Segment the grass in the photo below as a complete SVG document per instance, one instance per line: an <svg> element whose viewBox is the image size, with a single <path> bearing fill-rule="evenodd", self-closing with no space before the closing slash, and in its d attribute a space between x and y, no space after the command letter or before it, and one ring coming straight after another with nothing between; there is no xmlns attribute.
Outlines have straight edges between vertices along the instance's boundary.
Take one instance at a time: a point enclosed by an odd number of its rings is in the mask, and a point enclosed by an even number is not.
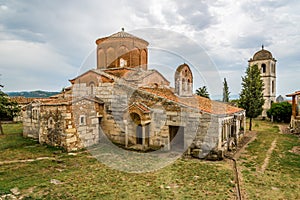
<svg viewBox="0 0 300 200"><path fill-rule="evenodd" d="M18 123L14 124L3 124L4 135L0 135L0 163L1 161L10 160L17 160L30 159L40 157L49 156L53 157L58 149L56 148L43 145L39 145L36 141L29 138L23 138L22 135L22 125L21 123Z"/></svg>
<svg viewBox="0 0 300 200"><path fill-rule="evenodd" d="M246 193L248 199L300 199L300 155L289 152L294 146L300 146L299 137L287 134L280 134L278 125L265 121L254 121L254 130L257 131L257 137L253 142L249 144L245 151L242 155L238 163L243 177L242 187ZM266 154L275 138L277 141L276 146L269 159L269 163L264 173L260 171L266 157Z"/></svg>
<svg viewBox="0 0 300 200"><path fill-rule="evenodd" d="M56 160L40 160L32 162L4 164L0 165L0 195L10 193L10 189L18 186L22 196L28 199L235 199L233 176L231 163L226 161L208 162L195 159L179 159L172 164L154 172L142 173L128 173L112 169L99 162L86 151L79 152L75 155L68 154L60 149L38 144L36 141L22 137L22 124L17 124L3 125L6 135L0 137L0 162L6 160L17 160L47 156L56 158ZM241 172L241 187L247 199L300 199L300 155L289 152L294 146L300 146L299 139L293 135L279 133L278 125L265 121L254 120L253 128L257 133L257 138L249 144L245 151L238 160L238 167ZM277 139L277 144L270 157L269 164L263 174L260 170L266 157L266 153L274 139ZM50 183L50 179L57 179L63 183L57 185ZM142 167L147 163L141 163Z"/></svg>
<svg viewBox="0 0 300 200"><path fill-rule="evenodd" d="M172 164L157 171L145 173L128 173L112 169L99 162L88 153L84 151L79 152L75 155L71 155L65 152L56 153L61 150L38 144L33 140L23 138L21 134L23 127L19 124L5 125L6 134L0 137L0 161L30 158L35 158L43 156L56 157L56 160L40 160L32 162L6 164L0 165L0 194L10 193L10 189L18 187L24 197L34 199L196 199L234 199L234 179L232 171L231 164L225 161L215 162L207 162L194 159L179 159ZM50 179L57 179L63 183L57 185L50 183Z"/></svg>

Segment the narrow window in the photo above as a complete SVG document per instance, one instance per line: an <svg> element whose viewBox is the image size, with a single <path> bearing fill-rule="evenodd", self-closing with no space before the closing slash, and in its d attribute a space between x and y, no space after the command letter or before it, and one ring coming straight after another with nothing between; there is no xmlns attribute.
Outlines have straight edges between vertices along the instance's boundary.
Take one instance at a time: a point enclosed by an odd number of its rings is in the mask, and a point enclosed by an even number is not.
<svg viewBox="0 0 300 200"><path fill-rule="evenodd" d="M263 63L261 66L262 68L262 73L266 73L266 64Z"/></svg>
<svg viewBox="0 0 300 200"><path fill-rule="evenodd" d="M48 120L48 128L54 128L54 121L52 117L51 116Z"/></svg>
<svg viewBox="0 0 300 200"><path fill-rule="evenodd" d="M79 121L79 125L85 125L86 123L85 116L84 115L80 115Z"/></svg>
<svg viewBox="0 0 300 200"><path fill-rule="evenodd" d="M186 85L184 77L182 80L182 90L185 91L186 91Z"/></svg>
<svg viewBox="0 0 300 200"><path fill-rule="evenodd" d="M272 82L272 93L274 93L275 88L274 79Z"/></svg>
<svg viewBox="0 0 300 200"><path fill-rule="evenodd" d="M90 82L89 85L89 94L92 95L94 94L94 89L95 85L94 82Z"/></svg>
<svg viewBox="0 0 300 200"><path fill-rule="evenodd" d="M90 87L91 91L91 94L94 94L94 87L93 83Z"/></svg>

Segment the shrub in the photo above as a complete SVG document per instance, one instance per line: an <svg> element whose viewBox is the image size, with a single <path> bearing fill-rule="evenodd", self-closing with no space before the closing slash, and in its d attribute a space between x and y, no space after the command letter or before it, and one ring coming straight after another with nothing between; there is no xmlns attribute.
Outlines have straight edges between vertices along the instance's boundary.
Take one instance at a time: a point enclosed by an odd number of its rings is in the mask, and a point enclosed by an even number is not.
<svg viewBox="0 0 300 200"><path fill-rule="evenodd" d="M292 105L290 103L286 102L282 102L280 103L273 103L271 107L267 112L267 116L271 119L273 116L273 120L276 122L283 122L288 123L290 122L290 118L292 113Z"/></svg>

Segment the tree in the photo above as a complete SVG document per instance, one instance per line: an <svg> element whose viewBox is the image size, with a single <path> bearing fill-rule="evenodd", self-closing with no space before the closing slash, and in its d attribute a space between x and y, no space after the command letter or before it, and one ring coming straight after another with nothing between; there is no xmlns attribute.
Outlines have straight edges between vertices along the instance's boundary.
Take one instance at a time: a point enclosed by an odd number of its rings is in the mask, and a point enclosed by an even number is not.
<svg viewBox="0 0 300 200"><path fill-rule="evenodd" d="M230 96L229 88L227 83L226 78L224 78L223 87L223 100L221 101L225 102L229 102L229 94Z"/></svg>
<svg viewBox="0 0 300 200"><path fill-rule="evenodd" d="M272 119L276 122L282 122L289 123L290 121L291 116L292 112L292 105L290 103L286 102L281 102L279 103L274 103L272 104L270 109L267 112L267 116L271 119Z"/></svg>
<svg viewBox="0 0 300 200"><path fill-rule="evenodd" d="M210 99L209 94L207 90L207 87L205 86L201 87L200 87L196 90L196 94L198 95L209 99L209 97Z"/></svg>
<svg viewBox="0 0 300 200"><path fill-rule="evenodd" d="M0 91L0 135L2 135L4 134L1 121L5 118L12 118L18 115L20 111L20 109L17 103L13 101L10 100L7 94L5 94L1 89Z"/></svg>
<svg viewBox="0 0 300 200"><path fill-rule="evenodd" d="M249 66L246 71L246 75L242 78L242 90L240 94L240 99L238 103L240 107L246 110L246 117L250 118L249 130L252 130L252 119L257 117L261 114L263 110L262 106L264 105L264 100L263 95L264 85L262 80L261 79L260 71L257 65L252 65L254 66Z"/></svg>

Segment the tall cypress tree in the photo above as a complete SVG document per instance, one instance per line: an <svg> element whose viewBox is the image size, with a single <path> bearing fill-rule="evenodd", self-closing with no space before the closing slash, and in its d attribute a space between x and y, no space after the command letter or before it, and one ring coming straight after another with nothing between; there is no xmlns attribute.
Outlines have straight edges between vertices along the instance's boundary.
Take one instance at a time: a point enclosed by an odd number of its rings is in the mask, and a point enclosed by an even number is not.
<svg viewBox="0 0 300 200"><path fill-rule="evenodd" d="M264 100L263 95L264 85L262 79L261 81L261 77L259 69L257 65L252 65L254 66L249 66L246 71L246 75L242 78L242 90L240 94L240 98L238 103L240 107L245 109L246 111L246 117L249 117L250 121L249 128L250 131L252 128L252 119L257 117L261 114L263 110L262 106L264 105Z"/></svg>
<svg viewBox="0 0 300 200"><path fill-rule="evenodd" d="M224 78L223 87L223 102L229 102L229 94L230 96L229 88L227 83L226 78Z"/></svg>

